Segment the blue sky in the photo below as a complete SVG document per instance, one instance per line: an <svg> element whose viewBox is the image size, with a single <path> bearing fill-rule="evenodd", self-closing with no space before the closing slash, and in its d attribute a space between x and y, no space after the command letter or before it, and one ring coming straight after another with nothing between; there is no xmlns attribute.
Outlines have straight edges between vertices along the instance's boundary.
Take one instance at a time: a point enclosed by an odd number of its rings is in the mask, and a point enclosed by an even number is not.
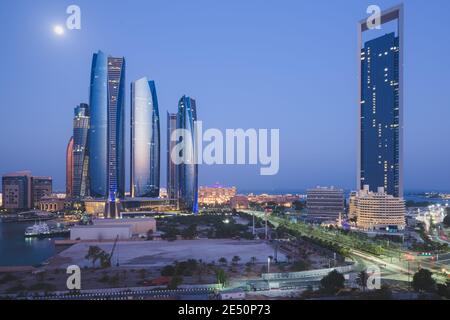
<svg viewBox="0 0 450 320"><path fill-rule="evenodd" d="M331 0L326 1L286 0L216 0L114 1L98 0L46 1L4 0L0 14L1 67L0 80L0 173L30 168L36 175L52 175L56 189L63 190L65 181L65 149L71 133L73 109L79 102L88 102L89 76L92 53L100 49L115 56L125 56L127 60L127 91L131 81L146 76L156 81L162 121L162 145L165 146L166 111L176 112L178 98L185 94L196 98L199 117L207 128L280 128L280 170L278 176L260 177L258 166L201 166L200 171L200 185L218 182L227 185L235 185L242 190L298 190L318 185L333 185L350 189L355 188L356 165L357 83L357 47L356 22L367 16L366 9L372 3L386 9L399 1ZM450 61L446 57L450 49L450 26L447 22L450 2L446 0L407 0L405 5L405 184L407 189L433 189L450 190L450 152L448 140L450 133L450 103L449 88ZM64 24L67 16L65 10L70 3L79 5L82 12L82 30L67 31L63 37L58 37L52 32L53 24ZM165 186L165 152L162 152L162 182ZM129 121L129 92L127 92L127 125Z"/></svg>

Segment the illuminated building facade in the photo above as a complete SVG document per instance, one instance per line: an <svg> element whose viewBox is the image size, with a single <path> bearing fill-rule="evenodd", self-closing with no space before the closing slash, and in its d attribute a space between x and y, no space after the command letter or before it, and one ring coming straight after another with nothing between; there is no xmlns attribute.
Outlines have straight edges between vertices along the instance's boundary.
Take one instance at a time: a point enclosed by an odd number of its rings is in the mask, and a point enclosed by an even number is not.
<svg viewBox="0 0 450 320"><path fill-rule="evenodd" d="M393 232L404 229L406 224L405 219L406 211L404 198L398 198L386 193L383 187L379 187L377 192L373 192L369 190L369 186L364 186L364 189L359 191L353 200L355 207L355 215L357 219L357 224L358 228L369 231Z"/></svg>
<svg viewBox="0 0 450 320"><path fill-rule="evenodd" d="M149 81L145 77L131 83L131 184L130 188L132 197L158 197L160 188L160 130L159 111L155 85L154 81Z"/></svg>
<svg viewBox="0 0 450 320"><path fill-rule="evenodd" d="M243 209L248 209L249 207L249 201L247 196L243 195L236 195L230 199L230 204L231 208L236 210Z"/></svg>
<svg viewBox="0 0 450 320"><path fill-rule="evenodd" d="M189 212L196 213L198 212L198 168L196 156L196 142L194 129L195 123L197 120L197 112L195 100L184 95L179 101L177 117L177 129L183 129L186 134L181 137L181 139L185 139L185 147L180 151L180 155L183 160L183 163L177 165L177 185L180 208ZM193 143L187 143L188 139Z"/></svg>
<svg viewBox="0 0 450 320"><path fill-rule="evenodd" d="M87 150L87 142L90 120L89 107L86 103L82 103L74 109L73 132L73 192L70 194L75 198L81 198L89 195L88 175L89 157Z"/></svg>
<svg viewBox="0 0 450 320"><path fill-rule="evenodd" d="M358 190L361 190L363 185L370 185L372 191L376 191L378 187L383 187L387 193L396 197L402 197L403 193L403 47L403 7L399 6L382 13L381 22L383 24L393 21L398 21L397 30L364 42L362 47L362 38L370 31L365 20L359 24L359 82L360 87L359 112L359 143L357 179Z"/></svg>
<svg viewBox="0 0 450 320"><path fill-rule="evenodd" d="M264 205L273 204L287 207L291 207L293 202L297 201L301 198L297 195L293 195L289 194L283 195L275 195L263 194L257 195L253 194L249 194L247 198L250 203L253 203L259 205Z"/></svg>
<svg viewBox="0 0 450 320"><path fill-rule="evenodd" d="M213 206L220 205L225 205L230 204L230 200L236 195L236 187L225 187L218 185L216 185L211 187L207 187L203 186L199 188L199 192L198 199L199 205Z"/></svg>
<svg viewBox="0 0 450 320"><path fill-rule="evenodd" d="M124 134L125 102L125 59L107 56L100 51L93 55L91 73L90 96L90 124L88 138L89 162L89 178L90 196L98 198L108 198L112 203L117 198L123 197L125 193L125 168L124 164L125 158Z"/></svg>

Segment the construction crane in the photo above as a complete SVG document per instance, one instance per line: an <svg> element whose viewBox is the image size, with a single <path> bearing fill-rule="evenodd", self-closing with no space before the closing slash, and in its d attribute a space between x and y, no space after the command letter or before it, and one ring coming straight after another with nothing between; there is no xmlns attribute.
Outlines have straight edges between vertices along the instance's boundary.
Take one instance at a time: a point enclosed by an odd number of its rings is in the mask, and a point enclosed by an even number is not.
<svg viewBox="0 0 450 320"><path fill-rule="evenodd" d="M119 237L119 235L117 235L115 240L110 254L108 259L108 263L111 267L112 263L111 265L111 260L113 256L115 250ZM117 260L117 262L117 267L119 264Z"/></svg>

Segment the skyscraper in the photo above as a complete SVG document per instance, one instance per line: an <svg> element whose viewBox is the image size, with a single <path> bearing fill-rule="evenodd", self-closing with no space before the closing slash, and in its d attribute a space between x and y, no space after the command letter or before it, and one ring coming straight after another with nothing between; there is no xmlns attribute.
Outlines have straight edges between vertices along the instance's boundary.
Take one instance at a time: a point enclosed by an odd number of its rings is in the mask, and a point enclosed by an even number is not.
<svg viewBox="0 0 450 320"><path fill-rule="evenodd" d="M369 30L366 20L360 22L358 27L359 43L359 76L360 86L359 113L358 176L358 191L365 185L370 185L371 191L377 191L379 187L383 187L387 194L402 198L403 192L403 49L403 7L399 6L382 13L381 24L385 24L392 21L397 21L397 30L366 41L362 47L363 35Z"/></svg>
<svg viewBox="0 0 450 320"><path fill-rule="evenodd" d="M89 111L89 105L82 103L74 109L73 132L73 185L72 196L78 198L87 196L89 191L87 178L88 163L87 140L90 120Z"/></svg>
<svg viewBox="0 0 450 320"><path fill-rule="evenodd" d="M108 57L101 51L93 55L91 71L90 94L90 125L88 137L89 163L89 173L90 195L94 197L109 198L112 202L117 197L123 197L125 192L125 179L124 154L125 150L124 143L125 91L125 58Z"/></svg>
<svg viewBox="0 0 450 320"><path fill-rule="evenodd" d="M71 137L68 144L66 151L66 198L68 198L72 197L73 191L73 151L74 139L75 138Z"/></svg>
<svg viewBox="0 0 450 320"><path fill-rule="evenodd" d="M130 189L132 197L158 197L160 185L160 127L158 103L155 84L154 81L149 81L145 77L131 83L131 176L130 174L131 183Z"/></svg>
<svg viewBox="0 0 450 320"><path fill-rule="evenodd" d="M180 138L180 142L184 140L184 148L180 151L180 156L183 160L183 163L177 165L177 185L180 208L194 213L198 213L198 168L196 156L196 150L195 123L197 120L196 104L195 100L189 97L184 96L179 100L177 118L177 129L183 129L185 134Z"/></svg>
<svg viewBox="0 0 450 320"><path fill-rule="evenodd" d="M168 112L167 115L167 195L169 199L178 199L177 182L177 168L175 164L171 158L171 151L174 147L176 145L176 141L171 141L171 137L172 133L176 130L177 126L177 114Z"/></svg>

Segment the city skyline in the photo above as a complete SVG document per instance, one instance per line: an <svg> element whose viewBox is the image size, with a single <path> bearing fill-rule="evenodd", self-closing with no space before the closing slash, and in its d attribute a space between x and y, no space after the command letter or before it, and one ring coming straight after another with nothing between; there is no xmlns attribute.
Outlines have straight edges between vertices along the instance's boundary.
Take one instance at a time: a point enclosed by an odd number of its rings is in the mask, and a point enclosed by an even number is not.
<svg viewBox="0 0 450 320"><path fill-rule="evenodd" d="M24 148L13 150L10 142L2 141L1 146L7 156L0 159L2 173L28 169L38 174L53 176L56 190L65 190L65 151L71 128L69 121L73 106L83 101L87 102L86 57L99 49L114 55L124 56L128 61L127 78L136 79L146 74L158 83L161 111L174 110L176 101L175 95L190 94L202 105L202 119L208 127L237 128L264 127L281 129L280 174L274 177L260 177L256 169L249 166L243 167L201 166L199 178L202 185L209 184L219 181L228 185L235 185L241 190L302 190L319 185L333 185L347 189L355 189L356 125L356 105L354 97L357 91L355 58L354 49L356 45L355 22L364 17L366 5L363 1L348 13L341 12L336 5L324 1L330 8L322 4L317 6L321 9L342 13L342 24L346 34L339 39L345 42L345 50L333 48L340 58L345 57L346 74L340 73L342 69L336 65L337 60L329 60L326 73L313 74L304 63L291 64L295 72L305 67L306 75L294 79L292 73L280 71L289 66L295 53L307 58L309 51L283 38L278 51L271 52L276 57L288 55L286 64L280 63L275 70L265 69L261 59L268 56L260 54L244 73L245 82L252 80L245 95L241 89L237 90L241 80L236 79L235 83L225 81L232 75L221 69L228 64L224 55L219 55L204 69L197 63L201 56L199 48L187 59L179 59L185 64L183 73L189 73L195 67L202 76L196 77L191 81L177 79L165 59L149 58L133 53L131 49L121 49L92 35L98 41L93 48L82 41L82 36L94 31L89 21L94 13L96 6L83 2L85 17L83 28L78 34L67 32L64 39L45 39L44 51L37 53L42 61L41 53L53 50L66 57L50 55L58 63L64 62L67 68L60 74L72 74L77 82L69 81L66 86L74 86L72 91L62 85L60 94L55 93L50 82L43 91L48 97L48 103L43 100L42 113L47 114L51 111L50 119L58 116L59 122L35 134L38 142L23 144L26 133L19 133L17 142ZM439 89L443 82L438 80L450 69L447 64L428 60L427 70L410 62L431 52L425 51L422 55L413 48L427 46L429 39L418 29L412 24L421 14L425 15L438 5L433 3L430 9L405 0L406 13L405 24L405 34L416 33L416 40L408 36L405 49L406 68L408 72L405 77L405 189L419 189L448 190L449 167L445 165L450 157L444 145L448 130L443 119L448 112L448 102ZM332 104L327 96L313 100L318 86L309 83L308 78L314 83L324 82L330 89L330 96L337 97ZM278 102L273 117L262 116L270 111L270 104L260 97L277 90ZM285 116L282 124L279 113L292 112L296 101L292 99L293 94L300 97L297 108L299 124ZM285 74L281 87L270 80L264 85L257 80L258 76L267 81L271 77ZM244 47L243 54L255 53L255 49L265 44L263 40ZM282 25L268 36L268 40L273 41L280 33L293 30ZM206 70L213 67L222 71L223 77L210 79ZM33 163L29 154L38 148L52 151L44 153ZM286 15L294 25L293 16L276 6L276 19ZM255 16L267 17L267 11L275 4L261 5L261 12L256 12ZM347 85L336 83L337 89L330 83L339 75L345 75ZM19 111L1 109L3 120L12 117ZM245 30L247 35L263 35L264 26L260 25L262 30ZM220 83L227 93L226 105L220 100ZM22 125L36 131L35 125L26 116ZM73 53L68 52L76 43L75 39L85 45ZM163 40L159 39L162 48L155 53L158 58L167 49ZM393 1L379 1L383 9L399 2ZM312 138L307 131L320 130L324 133ZM15 105L23 105L27 98L17 96ZM433 87L423 85L422 79L433 79ZM236 30L228 32L220 30L219 34L224 37L235 34ZM127 128L130 106L126 101L125 108L127 113L125 121ZM434 112L441 115L438 120L427 115ZM2 120L4 130L10 130L10 124ZM206 5L207 10L217 15L217 11ZM27 107L33 116L35 112L30 103ZM242 62L238 57L231 56L233 62ZM410 75L424 71L424 77ZM318 9L312 4L302 4L304 10L307 6ZM220 46L216 43L210 49L216 51ZM325 30L318 28L318 34L325 35ZM223 25L223 20L218 21L217 28ZM27 29L26 23L17 33ZM248 15L248 7L242 4L244 10ZM132 43L139 45L132 39L124 39ZM314 121L322 125L311 127ZM6 84L4 74L0 80ZM162 178L161 185L165 187L166 183ZM166 168L162 166L161 173L166 172ZM55 74L57 70L51 69L50 73ZM48 2L46 9L53 6ZM312 10L313 17L319 16ZM7 93L6 102L11 99ZM334 109L341 109L341 115ZM300 36L308 36L303 31ZM68 48L63 48L63 41ZM330 119L324 117L327 113Z"/></svg>
<svg viewBox="0 0 450 320"><path fill-rule="evenodd" d="M163 311L182 316L276 316L281 308L272 306L275 300L297 305L298 301L450 300L450 150L446 144L450 131L450 99L447 92L450 64L442 53L450 50L446 12L450 7L448 0L434 0L432 4L416 0L324 0L172 1L138 0L126 3L115 1L22 0L5 2L0 19L7 28L0 28L4 54L0 82L3 106L0 110L0 300L45 301L138 301L142 303L175 302ZM194 306L189 301L203 301Z"/></svg>

